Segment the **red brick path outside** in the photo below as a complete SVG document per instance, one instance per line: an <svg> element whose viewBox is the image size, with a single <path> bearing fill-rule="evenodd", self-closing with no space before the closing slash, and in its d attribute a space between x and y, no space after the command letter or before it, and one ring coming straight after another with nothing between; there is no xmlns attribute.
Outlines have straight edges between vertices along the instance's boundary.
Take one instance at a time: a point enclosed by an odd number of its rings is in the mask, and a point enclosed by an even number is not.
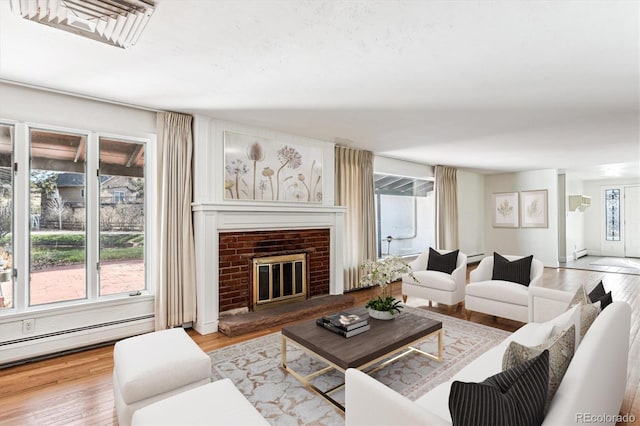
<svg viewBox="0 0 640 426"><path fill-rule="evenodd" d="M85 277L86 273L84 265L80 266L73 265L52 268L31 273L30 296L30 305L38 305L55 302L82 299L86 297ZM120 261L107 261L101 262L100 281L100 295L108 295L144 289L144 262L140 260L122 260ZM2 291L7 302L12 298L10 282L2 283Z"/></svg>

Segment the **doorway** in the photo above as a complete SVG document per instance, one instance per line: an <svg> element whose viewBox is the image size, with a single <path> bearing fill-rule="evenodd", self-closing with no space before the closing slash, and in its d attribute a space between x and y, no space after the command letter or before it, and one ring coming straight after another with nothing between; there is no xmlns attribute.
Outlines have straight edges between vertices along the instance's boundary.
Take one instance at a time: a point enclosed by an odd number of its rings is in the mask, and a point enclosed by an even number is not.
<svg viewBox="0 0 640 426"><path fill-rule="evenodd" d="M604 219L601 234L601 252L603 256L626 257L640 257L640 185L619 186L612 186L602 187L602 194Z"/></svg>

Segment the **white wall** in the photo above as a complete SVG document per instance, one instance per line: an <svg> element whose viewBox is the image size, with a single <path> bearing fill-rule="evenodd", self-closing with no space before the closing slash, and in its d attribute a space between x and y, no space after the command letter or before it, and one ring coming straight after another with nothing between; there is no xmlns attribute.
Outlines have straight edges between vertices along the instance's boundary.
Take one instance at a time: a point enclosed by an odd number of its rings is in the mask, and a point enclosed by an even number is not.
<svg viewBox="0 0 640 426"><path fill-rule="evenodd" d="M122 298L88 303L68 307L52 306L35 309L9 309L0 311L0 343L5 343L0 352L0 364L20 359L116 339L153 330L154 295L144 295L133 298ZM0 82L0 121L46 125L125 136L147 138L155 142L156 113L149 111L8 84ZM26 334L21 331L23 319L35 319L35 332ZM26 285L26 268L20 268L18 285ZM147 146L148 164L153 162L155 146ZM146 172L150 175L156 175L152 165ZM148 263L149 277L154 266ZM99 326L107 322L112 323L107 326ZM29 264L23 260L22 265Z"/></svg>
<svg viewBox="0 0 640 426"><path fill-rule="evenodd" d="M485 176L485 252L491 255L494 251L502 254L525 255L532 254L548 267L558 267L558 174L556 169L543 170ZM492 193L529 191L527 190L548 190L548 228L492 228Z"/></svg>
<svg viewBox="0 0 640 426"><path fill-rule="evenodd" d="M426 179L434 177L435 168L433 166L407 161L390 158L376 155L374 158L374 169L376 173L388 174L393 175L407 177Z"/></svg>
<svg viewBox="0 0 640 426"><path fill-rule="evenodd" d="M574 177L568 172L565 179L565 191L564 204L566 211L565 231L566 243L566 250L564 254L567 261L575 259L574 252L586 248L585 237L585 212L580 210L570 211L568 197L574 195L584 195L584 186L583 181Z"/></svg>
<svg viewBox="0 0 640 426"><path fill-rule="evenodd" d="M558 203L558 256L560 262L566 262L567 260L566 254L567 250L566 239L566 218L567 214L566 209L566 192L565 194L566 186L566 175L562 173L558 175L558 191L557 195Z"/></svg>
<svg viewBox="0 0 640 426"><path fill-rule="evenodd" d="M468 261L481 260L485 254L485 234L484 230L485 224L485 210L484 206L485 192L485 176L476 173L460 170L457 171L457 187L458 219L459 247L461 251L468 255Z"/></svg>
<svg viewBox="0 0 640 426"><path fill-rule="evenodd" d="M147 137L156 132L156 113L145 110L45 91L0 82L0 118L26 122L51 125L139 137Z"/></svg>
<svg viewBox="0 0 640 426"><path fill-rule="evenodd" d="M584 241L589 254L597 256L601 255L604 224L604 203L602 197L602 187L607 186L613 186L640 185L640 179L609 179L605 180L594 180L584 181L584 195L591 196L591 206L584 211ZM636 213L640 216L640 211Z"/></svg>

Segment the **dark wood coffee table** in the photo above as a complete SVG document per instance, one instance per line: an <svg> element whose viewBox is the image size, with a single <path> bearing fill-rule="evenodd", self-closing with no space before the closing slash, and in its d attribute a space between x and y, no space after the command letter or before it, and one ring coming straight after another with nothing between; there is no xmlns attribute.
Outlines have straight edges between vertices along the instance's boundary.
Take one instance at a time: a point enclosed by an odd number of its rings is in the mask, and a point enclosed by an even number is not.
<svg viewBox="0 0 640 426"><path fill-rule="evenodd" d="M343 337L316 325L315 319L283 328L282 333L282 368L312 390L316 392L343 411L345 407L329 395L344 386L343 384L323 392L309 381L333 369L343 372L349 368L354 368L370 373L379 369L401 357L413 352L421 354L438 361L442 361L443 345L442 322L422 317L407 312L403 312L392 320L385 321L369 318L371 329L361 334L348 338ZM312 356L323 361L328 367L308 375L304 376L287 367L287 357L286 346L287 342L294 344ZM438 354L434 355L415 348L415 344L433 335L438 335ZM363 307L345 311L359 315L366 315L367 311Z"/></svg>

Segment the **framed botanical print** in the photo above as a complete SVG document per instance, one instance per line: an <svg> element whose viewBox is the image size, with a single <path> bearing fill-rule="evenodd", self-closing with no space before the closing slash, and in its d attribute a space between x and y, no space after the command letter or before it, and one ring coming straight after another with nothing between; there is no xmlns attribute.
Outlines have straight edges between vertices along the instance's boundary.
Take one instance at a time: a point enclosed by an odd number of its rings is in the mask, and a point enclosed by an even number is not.
<svg viewBox="0 0 640 426"><path fill-rule="evenodd" d="M522 227L541 228L548 228L548 208L547 204L548 200L548 194L547 190L536 190L532 191L521 191L521 201L522 205L521 212L521 217Z"/></svg>
<svg viewBox="0 0 640 426"><path fill-rule="evenodd" d="M508 192L506 193L496 193L492 194L492 223L494 227L517 228L519 224L518 203L518 192Z"/></svg>

